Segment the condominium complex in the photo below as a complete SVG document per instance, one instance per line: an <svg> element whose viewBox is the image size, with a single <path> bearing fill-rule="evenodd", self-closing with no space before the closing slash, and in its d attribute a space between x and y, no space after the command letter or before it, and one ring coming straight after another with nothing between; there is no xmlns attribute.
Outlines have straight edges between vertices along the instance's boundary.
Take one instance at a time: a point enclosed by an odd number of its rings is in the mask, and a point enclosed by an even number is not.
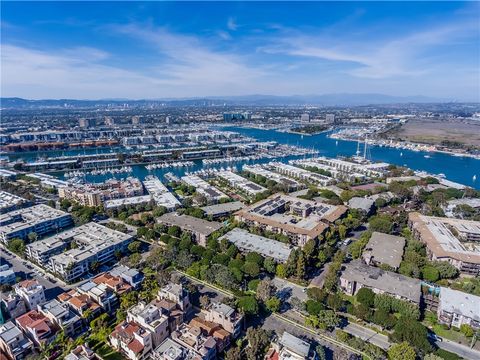
<svg viewBox="0 0 480 360"><path fill-rule="evenodd" d="M354 260L346 264L340 276L340 285L344 292L350 295L355 295L363 287L371 289L374 293L386 294L402 300L405 300L416 304L420 304L421 294L421 281L392 272L383 270L366 264L361 260Z"/></svg>
<svg viewBox="0 0 480 360"><path fill-rule="evenodd" d="M208 202L212 203L216 203L222 199L228 199L228 196L198 176L196 175L187 175L189 176L184 176L180 179L188 185L195 187L197 193L204 195Z"/></svg>
<svg viewBox="0 0 480 360"><path fill-rule="evenodd" d="M1 214L18 209L27 204L28 200L10 193L4 191L0 191L0 212Z"/></svg>
<svg viewBox="0 0 480 360"><path fill-rule="evenodd" d="M425 216L418 213L409 213L409 225L415 237L426 244L428 256L431 260L444 261L448 262L457 268L463 273L472 275L476 275L480 274L480 222L448 218Z"/></svg>
<svg viewBox="0 0 480 360"><path fill-rule="evenodd" d="M24 359L28 353L32 350L33 344L23 333L18 326L13 323L12 320L0 325L0 357L10 360Z"/></svg>
<svg viewBox="0 0 480 360"><path fill-rule="evenodd" d="M276 172L286 175L286 176L317 185L326 186L335 183L334 179L330 177L309 171L302 168L291 165L278 162L272 162L270 164Z"/></svg>
<svg viewBox="0 0 480 360"><path fill-rule="evenodd" d="M406 240L402 237L376 232L373 233L363 252L363 258L367 264L378 265L387 265L396 271L399 267L402 260Z"/></svg>
<svg viewBox="0 0 480 360"><path fill-rule="evenodd" d="M69 282L78 278L89 271L89 266L94 262L102 264L106 263L115 259L115 252L124 250L133 237L118 231L110 229L97 223L92 222L80 226L46 239L29 244L26 249L27 257Z"/></svg>
<svg viewBox="0 0 480 360"><path fill-rule="evenodd" d="M243 209L235 213L235 219L251 225L258 226L274 232L284 234L288 236L294 245L303 247L308 240L317 238L327 229L329 225L346 214L347 210L346 206L336 206L314 201L302 199L286 195L282 195L274 194L268 198Z"/></svg>
<svg viewBox="0 0 480 360"><path fill-rule="evenodd" d="M180 201L175 197L157 177L153 176L147 176L143 182L146 190L150 195L157 206L161 206L165 207L168 211L172 211L181 205Z"/></svg>
<svg viewBox="0 0 480 360"><path fill-rule="evenodd" d="M256 165L243 165L242 170L249 172L257 176L261 176L268 180L273 181L278 184L283 185L287 191L295 191L305 186L295 180L290 178L285 177L280 174L269 170L269 166L263 166L258 164Z"/></svg>
<svg viewBox="0 0 480 360"><path fill-rule="evenodd" d="M470 325L473 329L480 329L480 297L460 291L444 287L440 287L439 300L437 311L438 319L440 323L459 328L464 324Z"/></svg>
<svg viewBox="0 0 480 360"><path fill-rule="evenodd" d="M267 189L239 175L231 171L219 171L216 175L228 182L229 185L238 190L247 194L247 195L254 196L263 192L267 190Z"/></svg>
<svg viewBox="0 0 480 360"><path fill-rule="evenodd" d="M105 201L113 199L119 199L143 195L144 191L143 186L141 181L135 178L130 177L125 180L110 179L100 184L95 184L91 183L85 184L74 184L59 188L58 191L60 199L68 199L76 202L82 205L94 207L103 205Z"/></svg>
<svg viewBox="0 0 480 360"><path fill-rule="evenodd" d="M0 240L6 244L13 238L27 239L30 233L34 233L39 237L55 231L57 231L72 225L73 221L71 215L65 212L55 209L43 204L30 207L9 212L0 216Z"/></svg>
<svg viewBox="0 0 480 360"><path fill-rule="evenodd" d="M222 228L222 224L218 222L209 221L197 218L192 216L186 215L180 215L176 213L168 213L163 215L157 219L158 223L163 224L167 226L177 226L183 231L190 233L194 238L197 243L202 246L206 246L207 238L214 232Z"/></svg>
<svg viewBox="0 0 480 360"><path fill-rule="evenodd" d="M293 248L291 245L287 244L261 236L249 233L246 229L235 228L220 238L221 239L225 239L234 244L240 251L247 252L255 252L267 257L273 258L276 262L283 263L287 261Z"/></svg>

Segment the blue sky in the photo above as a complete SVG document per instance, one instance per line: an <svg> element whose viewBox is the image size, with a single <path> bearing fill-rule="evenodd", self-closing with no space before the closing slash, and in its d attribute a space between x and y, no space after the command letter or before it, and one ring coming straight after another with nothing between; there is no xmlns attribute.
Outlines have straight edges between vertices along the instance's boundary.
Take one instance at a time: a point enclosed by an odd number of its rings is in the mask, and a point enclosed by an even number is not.
<svg viewBox="0 0 480 360"><path fill-rule="evenodd" d="M393 95L423 95L448 99L480 101L480 4L476 2L179 2L10 2L1 1L1 34L2 96L16 96L35 99L44 98L79 98L86 99L109 98L154 98L269 94L278 95L344 93L381 93Z"/></svg>

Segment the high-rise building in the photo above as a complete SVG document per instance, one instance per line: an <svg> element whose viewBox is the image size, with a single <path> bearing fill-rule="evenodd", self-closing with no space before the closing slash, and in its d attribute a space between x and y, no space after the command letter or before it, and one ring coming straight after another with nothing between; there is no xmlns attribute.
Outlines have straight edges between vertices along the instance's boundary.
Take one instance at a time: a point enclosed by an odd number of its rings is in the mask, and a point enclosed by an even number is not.
<svg viewBox="0 0 480 360"><path fill-rule="evenodd" d="M109 126L113 126L115 125L115 121L114 118L110 117L111 116L106 116L104 120L105 124L105 125Z"/></svg>
<svg viewBox="0 0 480 360"><path fill-rule="evenodd" d="M136 125L143 124L143 122L144 122L142 117L138 116L132 116L132 117L131 121L132 125Z"/></svg>
<svg viewBox="0 0 480 360"><path fill-rule="evenodd" d="M95 119L91 118L80 118L79 121L79 126L83 128L95 127L96 123Z"/></svg>
<svg viewBox="0 0 480 360"><path fill-rule="evenodd" d="M251 118L251 114L246 112L244 113L224 113L223 116L224 121L245 120L250 120Z"/></svg>
<svg viewBox="0 0 480 360"><path fill-rule="evenodd" d="M308 113L305 113L301 115L300 120L303 121L310 121L310 117Z"/></svg>
<svg viewBox="0 0 480 360"><path fill-rule="evenodd" d="M334 123L334 124L336 123L335 116L334 114L326 114L326 121L329 123Z"/></svg>

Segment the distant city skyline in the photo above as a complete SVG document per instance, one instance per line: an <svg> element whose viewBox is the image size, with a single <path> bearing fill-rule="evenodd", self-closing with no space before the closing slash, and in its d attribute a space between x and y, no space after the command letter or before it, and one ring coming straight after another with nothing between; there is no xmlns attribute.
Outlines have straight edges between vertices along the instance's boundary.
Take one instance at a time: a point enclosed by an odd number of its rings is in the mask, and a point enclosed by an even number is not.
<svg viewBox="0 0 480 360"><path fill-rule="evenodd" d="M265 94L282 96L341 93L370 93L403 96L417 95L462 101L480 101L480 4L476 2L441 2L307 2L303 3L281 2L178 2L48 2L2 2L2 18L1 63L2 67L1 96L35 99L60 98L92 99L113 98L145 99L235 96L253 94Z"/></svg>

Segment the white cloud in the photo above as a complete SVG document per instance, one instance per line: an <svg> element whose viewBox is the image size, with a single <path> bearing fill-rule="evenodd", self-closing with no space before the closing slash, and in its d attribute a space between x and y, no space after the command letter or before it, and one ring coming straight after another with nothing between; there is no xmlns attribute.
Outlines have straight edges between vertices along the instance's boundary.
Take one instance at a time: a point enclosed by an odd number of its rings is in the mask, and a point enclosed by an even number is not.
<svg viewBox="0 0 480 360"><path fill-rule="evenodd" d="M270 45L260 47L260 51L294 56L315 58L337 62L351 63L346 72L357 77L379 79L403 76L417 76L428 72L433 60L428 63L424 54L428 50L447 45L465 36L471 36L474 31L478 31L478 23L464 20L455 24L445 24L438 27L394 39L380 41L367 38L362 40L338 37L333 39L329 36L312 36L294 31L284 29L283 35L279 36L277 41Z"/></svg>
<svg viewBox="0 0 480 360"><path fill-rule="evenodd" d="M104 51L88 47L81 47L44 51L6 44L2 44L1 52L2 78L1 86L2 96L20 96L32 98L105 98L114 97L147 98L243 94L248 93L263 83L262 78L267 75L266 70L247 65L246 60L237 54L231 54L213 50L207 47L196 37L175 34L164 29L143 28L134 25L111 28L117 32L145 42L158 54L158 62L145 69L129 70L105 64L113 56Z"/></svg>
<svg viewBox="0 0 480 360"><path fill-rule="evenodd" d="M238 29L238 25L233 17L230 17L227 22L227 28L232 31L236 31Z"/></svg>

